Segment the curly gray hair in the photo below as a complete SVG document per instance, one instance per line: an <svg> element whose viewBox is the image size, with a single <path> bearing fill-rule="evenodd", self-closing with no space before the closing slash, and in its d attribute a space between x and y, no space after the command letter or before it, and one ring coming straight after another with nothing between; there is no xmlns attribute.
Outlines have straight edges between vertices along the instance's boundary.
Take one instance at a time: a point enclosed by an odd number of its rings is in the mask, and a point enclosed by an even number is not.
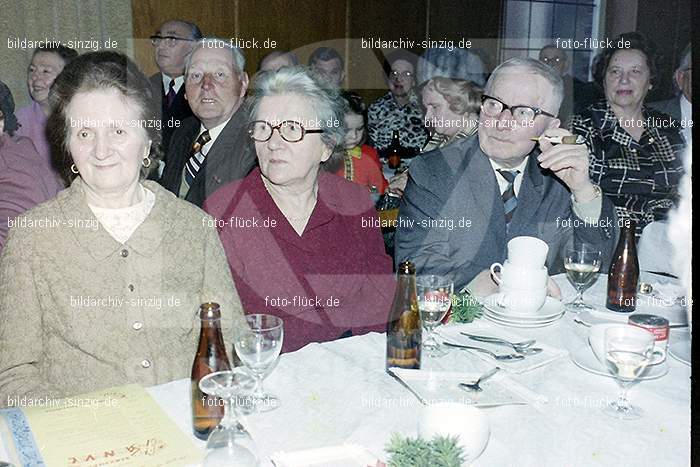
<svg viewBox="0 0 700 467"><path fill-rule="evenodd" d="M347 107L347 102L343 98L338 88L327 83L308 67L296 66L294 67L284 67L277 71L270 71L262 72L256 77L250 101L250 120L254 120L263 97L293 94L299 96L310 102L312 107L317 113L316 117L322 124L324 131L321 135L321 141L334 152L331 156L322 166L325 170L334 171L344 156L344 148L345 128L344 117Z"/></svg>

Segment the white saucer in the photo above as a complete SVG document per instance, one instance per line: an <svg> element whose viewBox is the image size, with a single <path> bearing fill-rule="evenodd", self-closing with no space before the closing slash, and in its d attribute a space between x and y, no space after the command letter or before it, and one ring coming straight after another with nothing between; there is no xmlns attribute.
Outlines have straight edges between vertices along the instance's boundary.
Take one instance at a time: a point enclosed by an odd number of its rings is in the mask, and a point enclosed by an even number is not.
<svg viewBox="0 0 700 467"><path fill-rule="evenodd" d="M543 323L539 322L532 322L505 321L498 318L485 312L484 317L488 320L501 325L519 328L536 328L548 326L555 323L560 319L563 314L556 318Z"/></svg>
<svg viewBox="0 0 700 467"><path fill-rule="evenodd" d="M591 373L612 378L613 376L608 370L596 357L589 345L586 344L571 352L571 358L574 364L583 369ZM669 369L668 361L666 360L658 364L648 366L643 373L638 379L643 380L657 379L668 373Z"/></svg>
<svg viewBox="0 0 700 467"><path fill-rule="evenodd" d="M565 312L563 309L559 314L545 320L532 320L517 318L505 318L501 316L493 314L488 308L484 308L484 317L489 320L495 323L507 326L523 328L534 328L547 326L552 324L559 320L563 316Z"/></svg>
<svg viewBox="0 0 700 467"><path fill-rule="evenodd" d="M560 301L548 296L540 309L531 314L520 313L500 306L496 300L499 294L493 294L481 300L483 305L493 316L503 320L523 322L549 322L558 319L564 311L564 306Z"/></svg>
<svg viewBox="0 0 700 467"><path fill-rule="evenodd" d="M685 333L680 335L672 334L669 339L668 354L672 356L675 359L687 365L691 365L691 343L689 333Z"/></svg>
<svg viewBox="0 0 700 467"><path fill-rule="evenodd" d="M585 310L578 313L576 318L583 323L590 326L597 324L613 322L628 323L629 316L637 314L651 314L661 316L669 320L669 325L680 325L687 324L687 316L685 310L656 308L652 309L647 308L643 309L638 309L631 313L614 312L597 306L593 311Z"/></svg>

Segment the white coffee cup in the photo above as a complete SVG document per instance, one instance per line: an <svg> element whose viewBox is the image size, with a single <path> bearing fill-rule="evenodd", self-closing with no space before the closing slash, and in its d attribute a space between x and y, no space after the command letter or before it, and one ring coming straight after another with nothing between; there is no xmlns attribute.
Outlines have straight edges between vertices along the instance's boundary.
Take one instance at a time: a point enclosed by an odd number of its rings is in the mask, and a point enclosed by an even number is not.
<svg viewBox="0 0 700 467"><path fill-rule="evenodd" d="M539 289L547 286L548 272L545 266L538 269L527 268L515 265L508 260L503 263L493 263L490 268L491 275L493 279L497 284L514 289Z"/></svg>
<svg viewBox="0 0 700 467"><path fill-rule="evenodd" d="M507 243L507 259L514 265L530 269L539 269L545 266L548 250L548 245L543 241L535 237L525 236L520 236L512 239Z"/></svg>
<svg viewBox="0 0 700 467"><path fill-rule="evenodd" d="M455 402L440 402L423 407L418 417L418 436L426 440L430 440L437 436L457 436L459 444L462 448L467 462L472 461L479 457L487 445L490 435L490 427L485 413L479 408Z"/></svg>
<svg viewBox="0 0 700 467"><path fill-rule="evenodd" d="M547 287L534 289L517 289L504 286L500 286L498 294L496 298L496 303L500 306L512 313L528 314L532 314L538 311L543 305L547 296Z"/></svg>
<svg viewBox="0 0 700 467"><path fill-rule="evenodd" d="M603 366L607 368L607 364L605 352L605 334L608 329L613 328L622 328L632 336L636 334L642 336L651 332L639 327L621 323L603 323L592 326L589 331L588 342L596 357ZM653 365L661 363L666 359L666 350L655 346L652 361L648 364Z"/></svg>

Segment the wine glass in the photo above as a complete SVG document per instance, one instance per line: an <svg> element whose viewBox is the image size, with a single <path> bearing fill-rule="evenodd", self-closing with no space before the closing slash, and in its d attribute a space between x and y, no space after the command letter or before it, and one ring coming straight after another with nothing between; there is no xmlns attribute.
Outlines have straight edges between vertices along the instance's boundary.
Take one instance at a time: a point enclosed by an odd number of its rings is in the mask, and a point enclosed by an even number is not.
<svg viewBox="0 0 700 467"><path fill-rule="evenodd" d="M276 316L264 314L250 314L245 316L246 321L249 327L245 329L237 329L234 338L234 346L236 353L240 359L254 376L256 380L256 385L251 397L254 408L258 411L268 411L276 409L279 405L279 399L276 395L263 391L263 380L274 367L282 348L283 336L283 321Z"/></svg>
<svg viewBox="0 0 700 467"><path fill-rule="evenodd" d="M451 299L453 291L453 282L451 276L429 275L418 276L416 282L419 310L422 323L428 334L426 339L423 343L423 347L431 357L439 357L445 355L446 351L435 338L433 331L440 323L449 309L452 303Z"/></svg>
<svg viewBox="0 0 700 467"><path fill-rule="evenodd" d="M631 405L627 397L627 392L629 388L642 374L653 359L655 337L651 332L631 326L623 326L621 327L612 327L606 330L604 340L605 356L608 369L615 377L621 388L617 401L612 401L604 408L604 412L613 417L626 420L636 419L642 416L643 410L636 406Z"/></svg>
<svg viewBox="0 0 700 467"><path fill-rule="evenodd" d="M577 295L574 300L566 304L569 310L577 312L587 310L592 310L593 308L585 303L583 297L583 292L591 286L597 279L601 264L601 252L586 244L582 244L567 251L565 258L564 264L568 280L577 291Z"/></svg>
<svg viewBox="0 0 700 467"><path fill-rule="evenodd" d="M255 379L241 368L236 369L211 373L200 380L199 387L202 392L212 397L210 401L214 404L220 400L224 401L224 416L217 427L210 433L206 446L207 453L203 461L202 467L253 467L258 465L255 443L249 433L237 420L237 410L246 399L245 393L255 388Z"/></svg>

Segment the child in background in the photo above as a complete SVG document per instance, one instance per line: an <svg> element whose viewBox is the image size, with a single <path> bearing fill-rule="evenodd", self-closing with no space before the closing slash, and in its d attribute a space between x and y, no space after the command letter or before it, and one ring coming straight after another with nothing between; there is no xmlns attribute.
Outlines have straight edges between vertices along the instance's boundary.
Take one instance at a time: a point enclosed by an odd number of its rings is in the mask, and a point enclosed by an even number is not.
<svg viewBox="0 0 700 467"><path fill-rule="evenodd" d="M345 114L346 133L345 142L346 153L342 166L335 174L353 182L367 187L372 193L383 194L388 184L383 175L378 155L375 149L364 143L366 139L366 126L367 120L366 107L358 94L351 92L343 92L344 97L348 103L349 108Z"/></svg>

